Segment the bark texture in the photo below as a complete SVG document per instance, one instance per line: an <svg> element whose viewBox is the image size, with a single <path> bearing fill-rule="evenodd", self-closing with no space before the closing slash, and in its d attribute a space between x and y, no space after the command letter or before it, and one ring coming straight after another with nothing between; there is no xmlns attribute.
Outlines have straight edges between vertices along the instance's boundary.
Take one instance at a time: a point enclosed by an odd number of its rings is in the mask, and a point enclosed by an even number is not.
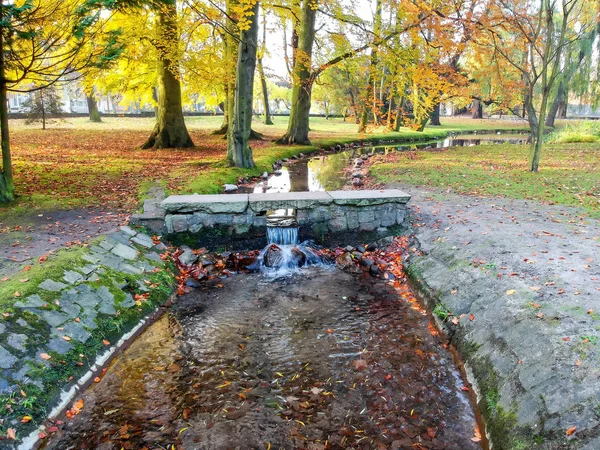
<svg viewBox="0 0 600 450"><path fill-rule="evenodd" d="M142 148L169 148L190 147L194 146L185 124L182 107L180 82L177 76L177 65L170 55L171 49L176 48L179 37L176 25L176 8L173 1L159 10L157 24L162 44L159 50L161 57L158 64L158 111L156 124L152 133Z"/></svg>
<svg viewBox="0 0 600 450"><path fill-rule="evenodd" d="M15 192L13 179L12 160L11 155L9 134L8 111L7 84L6 85L4 52L0 51L0 130L1 140L2 168L0 172L0 202L9 202L15 199ZM3 37L4 31L0 25L0 49L4 49L4 44ZM4 2L0 0L0 15L2 15Z"/></svg>
<svg viewBox="0 0 600 450"><path fill-rule="evenodd" d="M311 104L311 97L312 87L314 80L311 72L312 58L312 50L315 37L315 28L316 10L311 7L313 3L309 0L304 0L302 4L301 16L298 33L298 41L293 71L292 105L286 134L278 140L278 143L285 144L298 144L307 145L311 143L308 137L309 131L309 115Z"/></svg>
<svg viewBox="0 0 600 450"><path fill-rule="evenodd" d="M251 22L249 28L240 32L240 41L238 51L234 105L232 118L228 133L228 155L231 155L231 163L237 167L250 168L255 166L249 142L251 131L254 76L256 65L258 29L258 2L253 6L253 13L250 17Z"/></svg>

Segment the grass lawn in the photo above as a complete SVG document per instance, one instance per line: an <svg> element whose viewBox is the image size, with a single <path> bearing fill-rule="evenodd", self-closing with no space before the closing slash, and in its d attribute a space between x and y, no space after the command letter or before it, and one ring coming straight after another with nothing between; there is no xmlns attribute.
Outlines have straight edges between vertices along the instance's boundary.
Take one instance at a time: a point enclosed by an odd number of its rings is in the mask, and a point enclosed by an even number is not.
<svg viewBox="0 0 600 450"><path fill-rule="evenodd" d="M394 139L433 139L445 136L448 132L479 129L522 128L523 124L519 122L493 120L445 119L442 127L429 127L424 134L405 129L398 133L390 133L381 128L373 128L364 134L359 134L355 123L338 119L311 118L311 136L313 146L276 146L272 141L284 134L288 117L274 117L275 125L268 127L257 121L253 127L265 135L265 140L252 142L257 169L231 169L225 163L226 143L222 136L214 136L209 133L220 126L223 117L213 116L185 118L196 147L192 149L142 150L137 147L143 143L153 127L154 118L104 118L102 124L91 123L85 117L52 122L44 132L38 124L25 125L22 120L11 120L13 159L18 200L12 204L0 207L0 224L15 223L22 214L45 210L82 207L96 207L103 210L131 211L137 208L142 191L150 180L161 180L172 193L219 193L223 183L235 181L239 176L256 175L271 169L271 164L278 159L338 143L379 138Z"/></svg>
<svg viewBox="0 0 600 450"><path fill-rule="evenodd" d="M518 199L532 199L550 203L582 207L593 217L600 217L600 144L548 144L543 147L539 173L528 172L529 147L521 145L485 145L474 147L456 147L439 151L422 151L391 154L371 166L371 174L379 181L385 183L397 182L418 185L426 185L452 189L457 192L470 194L500 196Z"/></svg>

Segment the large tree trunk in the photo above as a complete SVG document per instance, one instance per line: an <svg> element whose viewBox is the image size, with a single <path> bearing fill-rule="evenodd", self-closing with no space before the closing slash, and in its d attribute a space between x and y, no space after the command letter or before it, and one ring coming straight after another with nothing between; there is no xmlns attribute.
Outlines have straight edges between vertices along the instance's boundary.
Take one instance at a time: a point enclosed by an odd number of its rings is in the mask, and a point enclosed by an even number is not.
<svg viewBox="0 0 600 450"><path fill-rule="evenodd" d="M93 88L92 91L89 95L86 95L87 104L88 106L89 118L91 122L97 122L97 123L102 121L98 110L97 103Z"/></svg>
<svg viewBox="0 0 600 450"><path fill-rule="evenodd" d="M0 52L0 130L1 140L2 168L0 171L0 202L8 202L15 199L15 192L13 179L12 162L10 147L8 113L8 105L7 90L5 74L5 67L4 52ZM3 42L4 30L0 25L0 49L4 49ZM3 0L0 0L0 17L4 11Z"/></svg>
<svg viewBox="0 0 600 450"><path fill-rule="evenodd" d="M312 49L315 37L315 27L316 9L313 9L314 3L310 0L303 0L298 36L298 47L296 51L296 60L294 61L293 72L292 106L286 134L278 140L278 143L287 144L311 144L308 137L309 129L309 116L311 104L311 97L312 85L314 80L311 73Z"/></svg>
<svg viewBox="0 0 600 450"><path fill-rule="evenodd" d="M249 145L251 130L254 76L256 64L258 28L257 14L259 5L257 1L253 8L253 15L249 16L250 23L248 29L240 32L240 40L238 52L237 70L235 86L235 97L233 114L228 135L228 152L231 156L231 163L237 167L250 168L254 166L252 151Z"/></svg>
<svg viewBox="0 0 600 450"><path fill-rule="evenodd" d="M472 109L472 118L475 119L482 119L483 117L483 106L480 100L479 99L473 98Z"/></svg>
<svg viewBox="0 0 600 450"><path fill-rule="evenodd" d="M194 146L185 124L182 107L180 82L177 76L177 65L169 54L177 45L179 39L176 22L176 8L174 0L159 9L157 25L161 37L159 50L160 54L160 59L158 63L158 114L155 128L142 148L167 148L190 147Z"/></svg>
<svg viewBox="0 0 600 450"><path fill-rule="evenodd" d="M440 103L437 103L434 108L431 114L430 119L430 124L433 126L441 126L440 117Z"/></svg>

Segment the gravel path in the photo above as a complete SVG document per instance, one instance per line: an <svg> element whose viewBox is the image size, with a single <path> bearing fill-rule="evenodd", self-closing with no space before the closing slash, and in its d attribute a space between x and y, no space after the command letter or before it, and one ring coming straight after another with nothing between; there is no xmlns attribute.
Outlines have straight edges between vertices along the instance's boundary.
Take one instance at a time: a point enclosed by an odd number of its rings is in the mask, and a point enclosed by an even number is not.
<svg viewBox="0 0 600 450"><path fill-rule="evenodd" d="M411 194L411 224L416 246L410 260L410 270L435 301L436 312L448 329L451 341L460 349L482 392L480 405L488 419L488 430L496 448L600 449L600 363L599 359L600 301L600 225L597 220L585 218L581 211L571 208L539 204L535 202L457 195L436 189L401 185L393 185Z"/></svg>

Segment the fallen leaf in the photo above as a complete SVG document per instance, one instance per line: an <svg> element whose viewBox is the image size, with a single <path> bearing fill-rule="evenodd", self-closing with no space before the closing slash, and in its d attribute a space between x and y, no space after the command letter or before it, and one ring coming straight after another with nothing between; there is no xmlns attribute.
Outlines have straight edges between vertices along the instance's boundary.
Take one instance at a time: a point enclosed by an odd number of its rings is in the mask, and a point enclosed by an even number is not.
<svg viewBox="0 0 600 450"><path fill-rule="evenodd" d="M99 383L101 381L100 377L95 377L93 381L96 383Z"/></svg>
<svg viewBox="0 0 600 450"><path fill-rule="evenodd" d="M8 428L7 431L7 436L9 439L16 440L16 430L12 428Z"/></svg>
<svg viewBox="0 0 600 450"><path fill-rule="evenodd" d="M475 316L472 314L469 315L469 320L472 321L475 319Z"/></svg>
<svg viewBox="0 0 600 450"><path fill-rule="evenodd" d="M359 360L357 360L353 363L356 370L361 370L365 369L368 365L366 361L361 359Z"/></svg>
<svg viewBox="0 0 600 450"><path fill-rule="evenodd" d="M516 290L512 289L507 291L506 290L506 295L514 295L516 292Z"/></svg>
<svg viewBox="0 0 600 450"><path fill-rule="evenodd" d="M21 423L27 423L31 421L32 419L32 417L27 415L23 417L22 416Z"/></svg>
<svg viewBox="0 0 600 450"><path fill-rule="evenodd" d="M71 337L67 336L62 336L63 340L67 341L71 341Z"/></svg>
<svg viewBox="0 0 600 450"><path fill-rule="evenodd" d="M104 340L102 341L105 346L110 346L110 342L108 340Z"/></svg>
<svg viewBox="0 0 600 450"><path fill-rule="evenodd" d="M51 359L51 356L46 353L41 353L40 356L42 359L47 360Z"/></svg>
<svg viewBox="0 0 600 450"><path fill-rule="evenodd" d="M541 305L533 302L530 302L530 304L534 309L538 309L541 308Z"/></svg>
<svg viewBox="0 0 600 450"><path fill-rule="evenodd" d="M576 426L574 426L566 430L566 434L567 436L571 436L576 430Z"/></svg>

